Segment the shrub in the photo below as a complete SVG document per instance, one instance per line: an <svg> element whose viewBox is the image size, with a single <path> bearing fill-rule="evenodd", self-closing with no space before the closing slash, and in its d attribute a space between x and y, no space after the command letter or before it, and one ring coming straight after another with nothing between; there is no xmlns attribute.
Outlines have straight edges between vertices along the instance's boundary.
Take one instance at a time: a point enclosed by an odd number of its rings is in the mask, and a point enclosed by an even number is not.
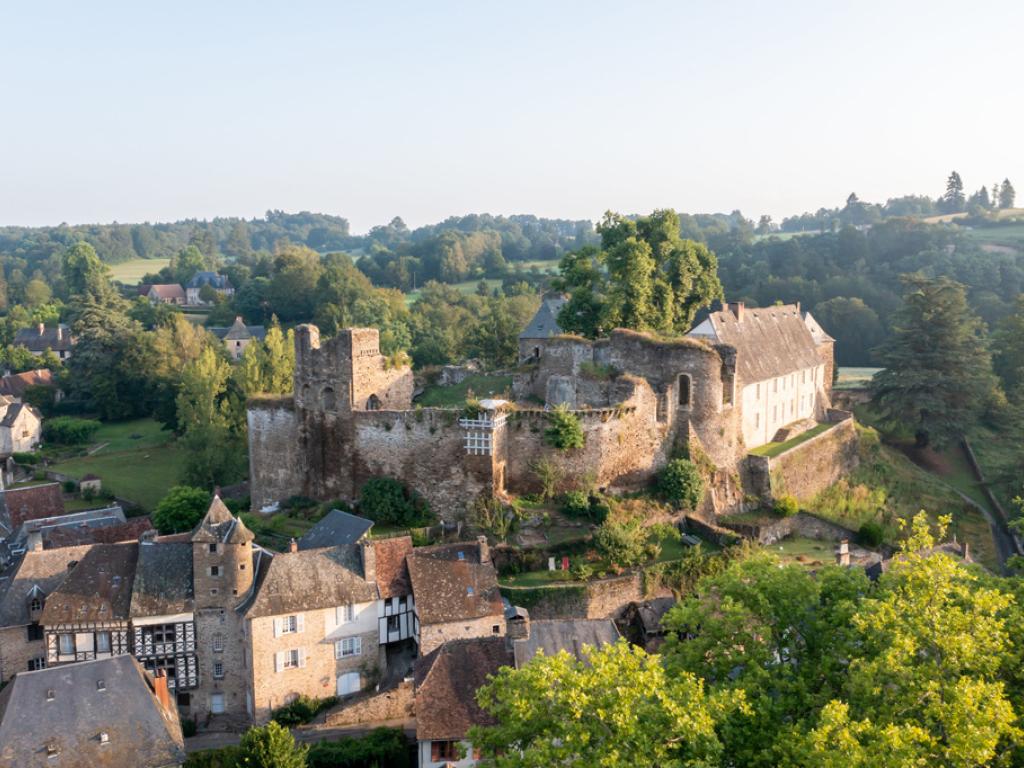
<svg viewBox="0 0 1024 768"><path fill-rule="evenodd" d="M65 493L73 493L77 490L77 485L75 481L71 480L67 480L62 483L62 488Z"/></svg>
<svg viewBox="0 0 1024 768"><path fill-rule="evenodd" d="M580 518L589 517L590 511L590 496L586 491L578 490L573 490L563 494L561 498L561 511L567 516L573 518Z"/></svg>
<svg viewBox="0 0 1024 768"><path fill-rule="evenodd" d="M690 509L695 509L703 498L705 483L700 471L696 464L688 459L674 459L658 472L656 486L658 492L665 500L678 506L684 506Z"/></svg>
<svg viewBox="0 0 1024 768"><path fill-rule="evenodd" d="M210 494L205 490L188 486L175 486L170 489L167 494L158 504L152 515L152 522L160 533L168 534L191 530L202 518L210 503Z"/></svg>
<svg viewBox="0 0 1024 768"><path fill-rule="evenodd" d="M544 432L544 438L547 443L558 450L566 450L582 448L585 442L585 438L579 418L574 413L573 415L564 404L559 406L548 414L548 426Z"/></svg>
<svg viewBox="0 0 1024 768"><path fill-rule="evenodd" d="M501 542L507 541L509 535L515 531L518 525L519 517L514 507L504 505L500 500L482 494L475 501L470 511L470 518L475 525L485 532Z"/></svg>
<svg viewBox="0 0 1024 768"><path fill-rule="evenodd" d="M529 467L537 479L541 486L541 490L538 501L542 503L554 496L563 477L563 472L555 463L548 459L542 458L533 462Z"/></svg>
<svg viewBox="0 0 1024 768"><path fill-rule="evenodd" d="M773 513L780 517L789 517L795 515L799 510L799 503L795 497L787 494L776 498L773 505Z"/></svg>
<svg viewBox="0 0 1024 768"><path fill-rule="evenodd" d="M638 518L622 522L607 520L596 530L594 539L600 551L613 563L627 567L645 562L649 558L648 535Z"/></svg>
<svg viewBox="0 0 1024 768"><path fill-rule="evenodd" d="M83 444L89 441L100 427L101 423L97 420L77 418L70 416L59 416L45 421L43 427L43 436L46 441L67 445L76 445Z"/></svg>
<svg viewBox="0 0 1024 768"><path fill-rule="evenodd" d="M38 454L31 452L13 452L12 457L16 463L26 465L35 465L41 460Z"/></svg>
<svg viewBox="0 0 1024 768"><path fill-rule="evenodd" d="M281 503L281 508L285 510L298 510L305 509L316 506L318 503L314 499L300 495L293 495Z"/></svg>
<svg viewBox="0 0 1024 768"><path fill-rule="evenodd" d="M857 543L869 547L878 547L884 541L885 535L884 529L880 523L873 521L867 521L861 525L857 532L856 539Z"/></svg>
<svg viewBox="0 0 1024 768"><path fill-rule="evenodd" d="M336 741L322 741L312 746L307 757L308 768L412 768L408 745L402 730L395 728L378 728L359 738L342 738Z"/></svg>
<svg viewBox="0 0 1024 768"><path fill-rule="evenodd" d="M272 711L271 716L272 720L284 726L290 727L310 722L318 713L336 704L338 700L336 696L331 696L320 699L301 695L290 703Z"/></svg>
<svg viewBox="0 0 1024 768"><path fill-rule="evenodd" d="M239 747L238 764L251 768L306 768L306 758L309 748L304 745L298 745L290 731L272 720L267 726L250 728L242 737Z"/></svg>
<svg viewBox="0 0 1024 768"><path fill-rule="evenodd" d="M186 718L181 721L183 736L187 738L195 735L197 730L196 721L190 718Z"/></svg>
<svg viewBox="0 0 1024 768"><path fill-rule="evenodd" d="M398 481L389 477L376 477L367 481L361 489L358 507L360 514L378 523L399 526L416 526L428 523L430 519L429 504L415 492L410 491Z"/></svg>
<svg viewBox="0 0 1024 768"><path fill-rule="evenodd" d="M241 757L241 749L237 746L230 746L222 748L206 750L189 753L183 768L239 768Z"/></svg>

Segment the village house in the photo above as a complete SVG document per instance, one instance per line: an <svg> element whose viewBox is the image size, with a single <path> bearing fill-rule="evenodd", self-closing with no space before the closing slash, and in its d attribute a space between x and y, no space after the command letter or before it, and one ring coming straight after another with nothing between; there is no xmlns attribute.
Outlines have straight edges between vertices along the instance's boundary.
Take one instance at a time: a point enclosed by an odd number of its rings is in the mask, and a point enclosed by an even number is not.
<svg viewBox="0 0 1024 768"><path fill-rule="evenodd" d="M48 549L60 546L105 542L112 543L137 539L140 534L152 526L148 518L133 518L130 525L121 507L115 506L56 515L50 517L25 520L18 529L5 540L12 556L17 556L30 549Z"/></svg>
<svg viewBox="0 0 1024 768"><path fill-rule="evenodd" d="M169 768L183 765L186 758L182 728L164 677L150 677L132 656L123 655L48 669L20 673L0 694L0 768L15 768L101 766L108 768Z"/></svg>
<svg viewBox="0 0 1024 768"><path fill-rule="evenodd" d="M10 396L0 395L0 460L19 452L30 452L38 446L42 437L42 414L34 406L21 402Z"/></svg>
<svg viewBox="0 0 1024 768"><path fill-rule="evenodd" d="M330 511L300 538L298 542L298 549L303 550L338 546L352 544L358 542L368 535L374 524L371 520L337 509Z"/></svg>
<svg viewBox="0 0 1024 768"><path fill-rule="evenodd" d="M19 329L16 333L14 339L14 346L24 347L35 356L42 357L49 350L62 362L69 360L75 341L68 325L60 323L53 327L48 327L43 323L38 323L35 327Z"/></svg>
<svg viewBox="0 0 1024 768"><path fill-rule="evenodd" d="M199 271L191 278L186 287L186 301L188 305L193 306L208 304L202 297L202 289L207 286L220 295L226 297L232 296L235 292L234 288L227 276L211 271Z"/></svg>
<svg viewBox="0 0 1024 768"><path fill-rule="evenodd" d="M16 535L26 521L56 518L65 512L60 484L53 482L11 489L0 490L0 567L4 567L15 553L10 550L18 548L15 542Z"/></svg>
<svg viewBox="0 0 1024 768"><path fill-rule="evenodd" d="M149 286L146 296L152 303L156 304L160 303L178 306L184 306L186 303L186 293L180 284L175 283L173 284L153 284Z"/></svg>
<svg viewBox="0 0 1024 768"><path fill-rule="evenodd" d="M520 363L539 359L545 342L552 337L563 333L558 323L558 316L568 299L566 295L559 292L548 292L543 295L541 305L531 320L518 337Z"/></svg>
<svg viewBox="0 0 1024 768"><path fill-rule="evenodd" d="M60 402L63 398L63 392L58 388L56 380L51 371L47 367L15 374L8 374L0 378L0 395L11 397L24 403L26 393L35 388L49 390L53 390L54 402Z"/></svg>
<svg viewBox="0 0 1024 768"><path fill-rule="evenodd" d="M247 346L254 341L262 341L265 337L266 331L263 325L246 325L239 315L230 327L221 327L213 326L206 329L221 340L232 359L236 361L240 359Z"/></svg>
<svg viewBox="0 0 1024 768"><path fill-rule="evenodd" d="M19 672L41 669L47 667L47 650L43 626L40 622L43 609L51 594L57 590L67 577L71 569L89 552L89 545L48 550L36 549L28 551L0 574L0 683L6 682Z"/></svg>
<svg viewBox="0 0 1024 768"><path fill-rule="evenodd" d="M415 602L414 609L414 632L421 655L428 655L446 641L476 637L505 636L505 612L486 538L482 536L474 543L459 543L417 548L406 558Z"/></svg>

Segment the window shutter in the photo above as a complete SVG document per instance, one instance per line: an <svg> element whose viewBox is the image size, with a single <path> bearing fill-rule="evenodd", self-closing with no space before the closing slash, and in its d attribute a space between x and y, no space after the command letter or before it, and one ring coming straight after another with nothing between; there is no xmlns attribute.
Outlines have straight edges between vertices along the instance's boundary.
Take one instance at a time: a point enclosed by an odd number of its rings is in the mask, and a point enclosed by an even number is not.
<svg viewBox="0 0 1024 768"><path fill-rule="evenodd" d="M306 656L304 648L298 648L299 667L302 668L306 666Z"/></svg>
<svg viewBox="0 0 1024 768"><path fill-rule="evenodd" d="M304 614L301 613L296 615L296 632L300 633L304 632Z"/></svg>
<svg viewBox="0 0 1024 768"><path fill-rule="evenodd" d="M279 672L283 670L284 666L284 658L285 652L275 652L275 672Z"/></svg>
<svg viewBox="0 0 1024 768"><path fill-rule="evenodd" d="M273 627L274 637L279 637L281 634L281 619L275 618L273 621Z"/></svg>

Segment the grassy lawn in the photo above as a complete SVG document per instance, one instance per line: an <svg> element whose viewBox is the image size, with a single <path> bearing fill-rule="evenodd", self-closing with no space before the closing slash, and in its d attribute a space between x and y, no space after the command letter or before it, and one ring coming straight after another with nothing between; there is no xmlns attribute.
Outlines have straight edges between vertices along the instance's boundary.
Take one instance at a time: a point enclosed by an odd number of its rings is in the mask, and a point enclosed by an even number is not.
<svg viewBox="0 0 1024 768"><path fill-rule="evenodd" d="M798 564L813 567L818 567L833 562L836 545L832 542L792 536L764 548L776 554L784 563Z"/></svg>
<svg viewBox="0 0 1024 768"><path fill-rule="evenodd" d="M417 398L416 403L425 407L458 407L465 403L468 391L472 390L474 397L483 398L495 396L500 397L511 390L512 376L500 376L474 375L468 377L460 384L446 387L436 386L429 387Z"/></svg>
<svg viewBox="0 0 1024 768"><path fill-rule="evenodd" d="M461 293L468 295L476 293L480 280L476 279L450 285ZM407 305L411 305L420 298L421 293L420 289L416 289L405 294ZM483 279L491 292L495 288L501 288L503 281L500 279L492 279Z"/></svg>
<svg viewBox="0 0 1024 768"><path fill-rule="evenodd" d="M137 285L145 274L158 272L163 268L169 265L171 259L167 258L161 259L156 258L152 259L135 259L115 264L109 265L113 279L117 280L127 285Z"/></svg>
<svg viewBox="0 0 1024 768"><path fill-rule="evenodd" d="M251 513L242 513L242 518L246 525L256 536L257 544L278 551L287 551L291 538L299 539L310 529L314 526L318 517L307 518L289 513L276 513L268 517Z"/></svg>
<svg viewBox="0 0 1024 768"><path fill-rule="evenodd" d="M183 452L173 440L171 433L160 429L160 425L152 419L141 419L127 422L106 424L98 431L91 447L103 446L92 455L76 457L56 464L52 469L78 479L87 474L95 474L103 480L103 487L118 496L137 503L146 511L152 511L170 487L179 484L184 462Z"/></svg>
<svg viewBox="0 0 1024 768"><path fill-rule="evenodd" d="M834 425L826 423L816 426L785 442L771 442L753 449L749 453L760 456L765 456L770 458L775 457L792 448L824 432Z"/></svg>

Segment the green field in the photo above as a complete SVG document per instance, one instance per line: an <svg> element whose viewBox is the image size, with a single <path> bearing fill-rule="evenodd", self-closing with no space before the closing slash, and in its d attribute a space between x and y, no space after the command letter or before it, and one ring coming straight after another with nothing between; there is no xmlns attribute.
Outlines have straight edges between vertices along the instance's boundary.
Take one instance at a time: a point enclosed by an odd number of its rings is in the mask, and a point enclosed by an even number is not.
<svg viewBox="0 0 1024 768"><path fill-rule="evenodd" d="M467 295L475 294L478 286L481 280L477 279L454 284L448 284L460 292ZM407 305L411 305L421 297L421 289L416 289L405 294ZM485 279L482 281L487 284L490 291L502 287L502 279Z"/></svg>
<svg viewBox="0 0 1024 768"><path fill-rule="evenodd" d="M140 419L135 421L106 424L98 431L90 448L96 453L67 460L54 465L53 470L78 479L89 473L99 476L105 489L122 498L135 502L146 511L152 511L170 487L179 484L185 456L170 432L162 430L157 422L151 419Z"/></svg>
<svg viewBox="0 0 1024 768"><path fill-rule="evenodd" d="M972 228L964 231L965 236L974 241L981 243L987 243L1017 248L1024 248L1024 224L1013 224L1004 226Z"/></svg>
<svg viewBox="0 0 1024 768"><path fill-rule="evenodd" d="M127 285L137 285L145 274L157 272L169 265L170 259L153 258L155 259L135 259L115 264L109 265L113 279L117 280Z"/></svg>
<svg viewBox="0 0 1024 768"><path fill-rule="evenodd" d="M468 377L461 384L450 386L433 386L426 388L422 394L416 399L416 403L425 407L458 407L464 405L470 390L477 399L492 397L504 397L510 392L512 383L512 376L473 375Z"/></svg>
<svg viewBox="0 0 1024 768"><path fill-rule="evenodd" d="M774 544L766 546L765 549L777 555L783 562L804 565L811 567L817 567L834 562L835 543L830 541L823 541L795 536L790 536Z"/></svg>
<svg viewBox="0 0 1024 768"><path fill-rule="evenodd" d="M824 432L832 426L832 424L825 423L819 424L789 440L782 442L770 442L755 448L749 451L750 454L772 458L777 456L790 449Z"/></svg>
<svg viewBox="0 0 1024 768"><path fill-rule="evenodd" d="M840 390L857 390L866 388L875 374L882 369L869 367L840 367L838 370L838 376L833 389Z"/></svg>

